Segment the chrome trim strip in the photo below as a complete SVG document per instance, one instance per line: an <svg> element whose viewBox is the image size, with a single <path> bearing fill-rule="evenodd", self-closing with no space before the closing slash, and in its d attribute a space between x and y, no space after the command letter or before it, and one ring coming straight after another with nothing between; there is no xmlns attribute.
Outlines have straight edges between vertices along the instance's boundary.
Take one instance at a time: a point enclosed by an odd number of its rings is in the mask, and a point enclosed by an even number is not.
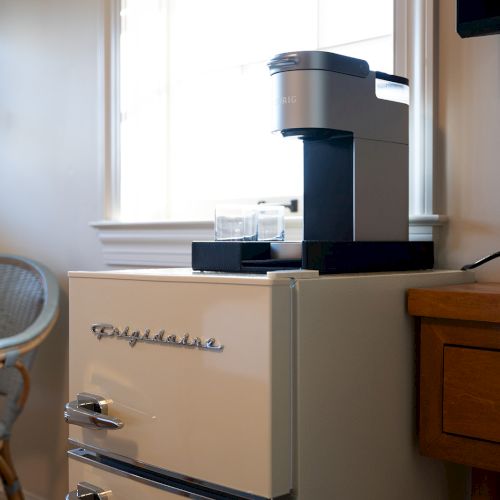
<svg viewBox="0 0 500 500"><path fill-rule="evenodd" d="M93 446L81 443L69 437L68 442L71 447L75 447L95 454L97 462L91 462L98 467L101 465L97 460L106 458L122 462L135 469L143 474L153 473L163 477L165 481L180 481L190 484L194 488L202 488L210 490L214 497L189 497L188 492L183 492L182 495L191 498L201 499L208 498L222 498L248 500L270 500L265 497L255 495L230 488L174 472L139 461L132 458L121 455ZM282 500L291 500L292 496L290 493L274 498ZM75 450L70 450L66 453L74 458L78 458L69 453ZM112 471L116 469L111 467Z"/></svg>

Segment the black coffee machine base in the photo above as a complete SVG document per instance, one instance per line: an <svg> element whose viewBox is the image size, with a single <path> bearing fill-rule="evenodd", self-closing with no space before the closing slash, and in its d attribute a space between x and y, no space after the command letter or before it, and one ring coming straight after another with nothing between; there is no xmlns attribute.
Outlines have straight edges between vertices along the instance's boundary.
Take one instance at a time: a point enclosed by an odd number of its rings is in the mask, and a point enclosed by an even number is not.
<svg viewBox="0 0 500 500"><path fill-rule="evenodd" d="M333 274L371 272L389 272L433 269L434 255L433 242L406 241L392 242L340 242L307 240L302 242L302 258L274 258L270 242L246 242L238 241L224 242L220 241L192 242L192 266L194 270L239 273L265 273L269 271L299 268L318 270L320 274ZM283 242L278 245L295 244Z"/></svg>

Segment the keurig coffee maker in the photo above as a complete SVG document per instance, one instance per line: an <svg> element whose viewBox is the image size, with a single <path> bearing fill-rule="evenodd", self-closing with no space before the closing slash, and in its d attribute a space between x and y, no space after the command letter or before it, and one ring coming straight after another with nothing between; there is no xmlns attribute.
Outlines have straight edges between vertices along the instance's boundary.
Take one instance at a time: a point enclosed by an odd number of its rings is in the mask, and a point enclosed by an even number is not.
<svg viewBox="0 0 500 500"><path fill-rule="evenodd" d="M295 267L318 270L322 273L385 271L427 269L433 267L433 242L408 242L408 81L401 77L371 71L366 61L322 51L303 51L279 54L268 63L274 92L274 130L286 137L295 136L303 141L304 175L303 234L302 251L299 260L279 258L278 246L288 243L250 242L193 242L193 268L200 270L258 272Z"/></svg>

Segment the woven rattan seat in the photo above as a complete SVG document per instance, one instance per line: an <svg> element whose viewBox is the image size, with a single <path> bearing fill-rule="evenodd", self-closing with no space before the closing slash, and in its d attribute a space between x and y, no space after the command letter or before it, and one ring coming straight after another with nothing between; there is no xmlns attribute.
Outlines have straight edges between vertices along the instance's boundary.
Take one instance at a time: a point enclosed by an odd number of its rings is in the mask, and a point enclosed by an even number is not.
<svg viewBox="0 0 500 500"><path fill-rule="evenodd" d="M55 278L49 270L35 261L11 255L0 254L0 394L6 398L0 417L0 473L8 500L20 500L24 498L20 484L11 459L9 441L14 422L22 410L29 391L29 376L28 371L32 365L36 349L52 329L58 314L59 289Z"/></svg>

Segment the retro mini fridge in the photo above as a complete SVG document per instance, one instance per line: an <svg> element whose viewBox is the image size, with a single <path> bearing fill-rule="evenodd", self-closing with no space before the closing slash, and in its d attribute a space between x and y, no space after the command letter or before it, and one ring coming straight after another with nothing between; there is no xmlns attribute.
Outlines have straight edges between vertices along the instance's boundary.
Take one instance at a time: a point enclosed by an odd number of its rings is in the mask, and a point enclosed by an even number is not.
<svg viewBox="0 0 500 500"><path fill-rule="evenodd" d="M406 289L469 282L474 275L458 271L430 271L319 276L311 271L274 272L267 275L208 273L169 269L70 273L70 393L64 416L69 425L69 497L125 500L193 498L197 499L402 500L440 500L446 496L446 480L442 464L419 456L416 443L415 332L413 321L406 313Z"/></svg>

